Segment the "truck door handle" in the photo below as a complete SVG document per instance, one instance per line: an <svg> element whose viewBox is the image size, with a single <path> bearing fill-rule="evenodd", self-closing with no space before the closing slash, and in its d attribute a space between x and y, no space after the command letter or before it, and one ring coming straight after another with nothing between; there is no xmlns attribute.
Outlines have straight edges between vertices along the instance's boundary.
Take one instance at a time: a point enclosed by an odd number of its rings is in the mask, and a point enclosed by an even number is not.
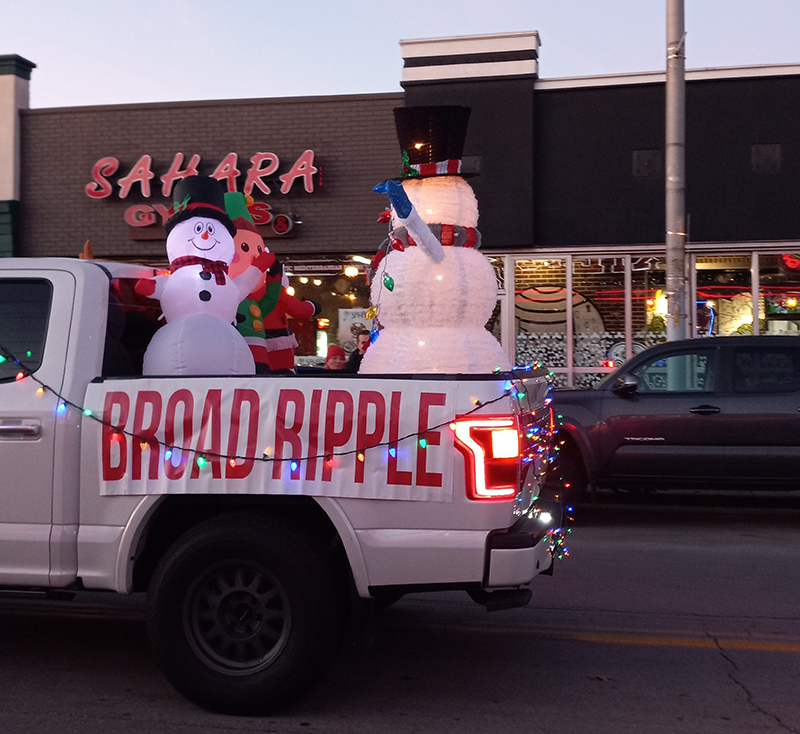
<svg viewBox="0 0 800 734"><path fill-rule="evenodd" d="M689 409L690 413L702 415L710 415L719 413L722 411L719 407L708 405L701 405Z"/></svg>
<svg viewBox="0 0 800 734"><path fill-rule="evenodd" d="M0 439L38 439L41 435L41 424L37 422L36 423L20 424L0 424Z"/></svg>

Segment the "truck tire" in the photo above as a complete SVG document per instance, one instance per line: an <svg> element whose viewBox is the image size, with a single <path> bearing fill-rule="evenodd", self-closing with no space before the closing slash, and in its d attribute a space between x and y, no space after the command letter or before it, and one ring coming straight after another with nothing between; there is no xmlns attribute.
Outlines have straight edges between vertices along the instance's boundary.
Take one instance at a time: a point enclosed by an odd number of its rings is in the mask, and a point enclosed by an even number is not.
<svg viewBox="0 0 800 734"><path fill-rule="evenodd" d="M213 712L242 715L258 715L285 703L322 668L339 636L341 625L333 570L319 544L301 529L280 518L228 515L204 522L187 533L164 557L155 572L148 594L148 632L156 658L167 679L184 697Z"/></svg>

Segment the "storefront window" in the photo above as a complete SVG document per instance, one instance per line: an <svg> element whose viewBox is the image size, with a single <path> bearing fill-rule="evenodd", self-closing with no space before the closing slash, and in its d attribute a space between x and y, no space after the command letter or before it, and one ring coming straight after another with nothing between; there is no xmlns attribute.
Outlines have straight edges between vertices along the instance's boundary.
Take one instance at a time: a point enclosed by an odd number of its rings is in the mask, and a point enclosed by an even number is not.
<svg viewBox="0 0 800 734"><path fill-rule="evenodd" d="M667 341L666 263L664 256L627 254L600 257L593 253L515 260L515 309L516 362L520 364L540 363L554 372L557 387L591 387L610 372L650 346ZM800 253L770 254L745 251L726 254L688 255L694 267L688 289L694 310L689 313L688 335L695 338L754 334L800 334ZM750 273L758 270L758 282L754 283Z"/></svg>
<svg viewBox="0 0 800 734"><path fill-rule="evenodd" d="M744 255L700 256L696 258L695 274L696 280L695 321L695 337L711 336L753 335L753 298L751 288L751 257L749 253Z"/></svg>
<svg viewBox="0 0 800 734"><path fill-rule="evenodd" d="M345 260L306 260L287 261L285 268L288 275L290 294L302 300L312 300L320 305L320 313L311 318L290 319L289 324L298 342L295 362L300 365L321 365L330 345L341 345L348 354L355 348L358 331L371 329L372 322L365 317L370 306L369 290L366 280L365 265Z"/></svg>
<svg viewBox="0 0 800 734"><path fill-rule="evenodd" d="M572 314L573 328L572 340L573 348L573 365L576 369L574 384L579 387L591 387L617 366L625 361L626 352L625 337L625 257L599 258L588 257L584 258L572 257L572 278L573 302Z"/></svg>
<svg viewBox="0 0 800 734"><path fill-rule="evenodd" d="M520 259L515 261L515 307L516 363L521 364L539 363L555 372L554 380L557 386L566 386L567 349L566 261L562 259Z"/></svg>
<svg viewBox="0 0 800 734"><path fill-rule="evenodd" d="M666 266L664 258L651 256L632 257L631 268L632 347L633 354L637 354L647 348L666 341L667 315L667 300L664 294L666 279Z"/></svg>
<svg viewBox="0 0 800 734"><path fill-rule="evenodd" d="M503 257L487 257L493 268L497 280L498 292L498 298L489 321L485 324L485 328L496 338L498 342L502 343L502 295L505 290L505 262Z"/></svg>
<svg viewBox="0 0 800 734"><path fill-rule="evenodd" d="M775 255L759 254L759 286L760 292L759 303L761 334L800 335L800 254L788 254Z"/></svg>

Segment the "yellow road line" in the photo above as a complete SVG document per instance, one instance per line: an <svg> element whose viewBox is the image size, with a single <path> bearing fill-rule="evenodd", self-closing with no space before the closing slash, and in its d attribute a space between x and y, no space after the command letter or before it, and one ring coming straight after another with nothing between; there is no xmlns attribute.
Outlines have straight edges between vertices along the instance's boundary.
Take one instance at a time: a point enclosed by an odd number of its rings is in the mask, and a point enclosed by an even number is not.
<svg viewBox="0 0 800 734"><path fill-rule="evenodd" d="M781 642L763 639L729 639L718 637L699 636L695 637L682 637L666 635L655 635L607 633L571 630L565 627L526 625L498 625L466 622L449 625L434 622L420 625L427 629L437 629L497 636L514 635L520 637L529 636L556 639L565 639L606 644L681 647L712 649L800 653L800 642ZM796 635L790 638L796 640Z"/></svg>
<svg viewBox="0 0 800 734"><path fill-rule="evenodd" d="M633 645L708 648L730 650L748 650L777 652L800 653L800 644L783 643L766 641L746 640L735 640L703 638L659 637L651 636L631 636L608 634L573 633L568 636L576 640L609 644L626 644Z"/></svg>

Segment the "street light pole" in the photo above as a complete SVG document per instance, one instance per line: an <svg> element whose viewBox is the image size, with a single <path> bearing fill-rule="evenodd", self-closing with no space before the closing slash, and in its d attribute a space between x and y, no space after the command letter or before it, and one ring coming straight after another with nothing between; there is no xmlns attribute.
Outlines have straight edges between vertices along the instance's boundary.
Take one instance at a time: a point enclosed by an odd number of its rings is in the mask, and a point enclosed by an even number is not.
<svg viewBox="0 0 800 734"><path fill-rule="evenodd" d="M666 294L668 306L667 329L667 341L687 338L687 280L685 251L686 233L685 188L685 51L684 0L667 0L666 119L665 161L666 175L665 187L666 201Z"/></svg>

